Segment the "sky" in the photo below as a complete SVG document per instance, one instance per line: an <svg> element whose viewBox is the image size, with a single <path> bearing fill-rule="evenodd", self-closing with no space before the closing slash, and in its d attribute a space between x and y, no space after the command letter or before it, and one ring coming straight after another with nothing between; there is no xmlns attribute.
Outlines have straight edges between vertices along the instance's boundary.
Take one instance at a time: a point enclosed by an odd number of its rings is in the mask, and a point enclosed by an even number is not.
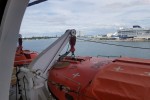
<svg viewBox="0 0 150 100"><path fill-rule="evenodd" d="M54 36L63 34L67 29L76 29L78 33L82 33L86 35L94 35L112 33L116 32L120 27L131 27L134 25L139 25L142 27L150 27L150 0L48 0L48 1L29 7L27 7L22 23L20 31L21 34L26 37L31 36Z"/></svg>

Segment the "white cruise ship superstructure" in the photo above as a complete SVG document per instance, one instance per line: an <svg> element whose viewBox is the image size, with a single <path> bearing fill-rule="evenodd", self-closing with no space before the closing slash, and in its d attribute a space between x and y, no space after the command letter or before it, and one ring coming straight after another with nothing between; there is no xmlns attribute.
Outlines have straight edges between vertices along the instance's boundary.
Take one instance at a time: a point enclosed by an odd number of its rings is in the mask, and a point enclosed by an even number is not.
<svg viewBox="0 0 150 100"><path fill-rule="evenodd" d="M134 25L133 28L122 28L117 31L119 37L122 38L139 38L150 39L150 28L143 28L138 25Z"/></svg>

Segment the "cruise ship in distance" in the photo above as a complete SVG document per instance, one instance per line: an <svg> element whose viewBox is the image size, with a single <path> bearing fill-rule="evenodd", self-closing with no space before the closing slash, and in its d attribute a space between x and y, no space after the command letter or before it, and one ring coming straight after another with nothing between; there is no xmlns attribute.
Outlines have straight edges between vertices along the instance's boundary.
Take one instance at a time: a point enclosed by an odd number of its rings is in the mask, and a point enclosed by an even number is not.
<svg viewBox="0 0 150 100"><path fill-rule="evenodd" d="M121 38L139 38L150 39L150 28L142 28L142 27L138 25L134 25L133 28L120 28L117 32L118 37Z"/></svg>

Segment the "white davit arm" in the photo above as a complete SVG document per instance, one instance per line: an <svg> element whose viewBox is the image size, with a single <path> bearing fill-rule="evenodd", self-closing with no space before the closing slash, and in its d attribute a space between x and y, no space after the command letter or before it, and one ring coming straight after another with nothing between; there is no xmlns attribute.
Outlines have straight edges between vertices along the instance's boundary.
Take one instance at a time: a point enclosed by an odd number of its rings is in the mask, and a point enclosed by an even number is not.
<svg viewBox="0 0 150 100"><path fill-rule="evenodd" d="M29 66L29 69L25 68L21 68L20 71L19 77L22 90L21 88L21 92L23 100L41 100L42 97L42 100L49 100L50 98L49 92L47 86L48 70L56 63L62 50L66 45L69 41L71 37L76 35L76 32L73 28L72 30L68 30L58 39L53 43L46 49L41 53L39 55Z"/></svg>
<svg viewBox="0 0 150 100"><path fill-rule="evenodd" d="M47 74L47 72L58 59L61 51L62 51L62 50L66 45L69 41L71 36L76 34L76 32L73 28L72 30L68 30L58 39L53 43L46 49L41 53L40 54L29 66L29 68L31 68L33 70L40 70L43 74L43 75Z"/></svg>

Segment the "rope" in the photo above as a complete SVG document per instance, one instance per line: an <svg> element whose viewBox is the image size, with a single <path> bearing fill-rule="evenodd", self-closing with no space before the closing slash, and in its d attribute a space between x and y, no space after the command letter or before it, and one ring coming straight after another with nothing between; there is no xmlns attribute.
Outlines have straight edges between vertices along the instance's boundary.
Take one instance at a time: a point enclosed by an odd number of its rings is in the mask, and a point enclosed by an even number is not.
<svg viewBox="0 0 150 100"><path fill-rule="evenodd" d="M25 80L24 81L25 77L24 75L23 80L24 87L23 85L23 87L25 92L25 96L26 100L27 100L27 95L26 91Z"/></svg>
<svg viewBox="0 0 150 100"><path fill-rule="evenodd" d="M69 43L66 51L67 53L69 50Z"/></svg>
<svg viewBox="0 0 150 100"><path fill-rule="evenodd" d="M141 49L150 50L150 48L138 47L134 46L122 45L117 44L109 43L98 41L94 41L89 39L89 40L77 38L79 40L84 40L85 41L97 43L110 45L123 47L134 48Z"/></svg>

